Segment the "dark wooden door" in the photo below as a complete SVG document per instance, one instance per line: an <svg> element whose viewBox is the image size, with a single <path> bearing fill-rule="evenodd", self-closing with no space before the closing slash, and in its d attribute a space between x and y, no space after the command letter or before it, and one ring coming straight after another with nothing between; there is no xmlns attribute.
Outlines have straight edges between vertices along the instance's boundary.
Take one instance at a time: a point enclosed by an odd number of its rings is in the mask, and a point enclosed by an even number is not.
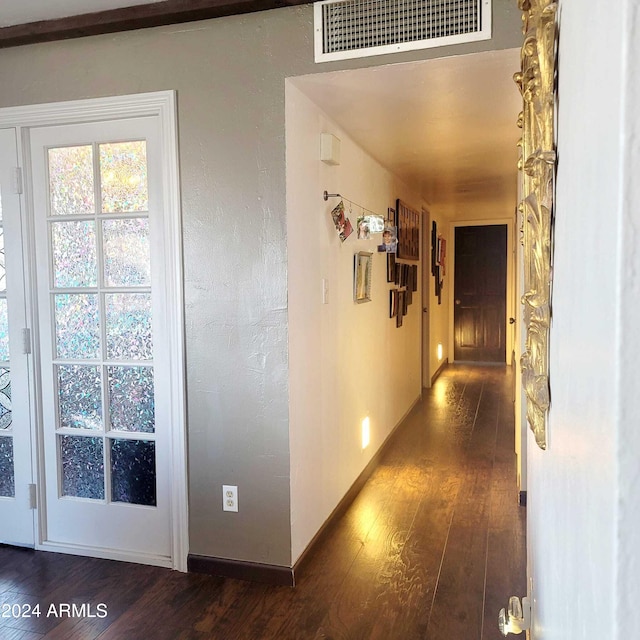
<svg viewBox="0 0 640 640"><path fill-rule="evenodd" d="M483 226L457 227L455 233L454 326L455 343L454 348L455 361L505 362L507 234L507 225Z"/></svg>

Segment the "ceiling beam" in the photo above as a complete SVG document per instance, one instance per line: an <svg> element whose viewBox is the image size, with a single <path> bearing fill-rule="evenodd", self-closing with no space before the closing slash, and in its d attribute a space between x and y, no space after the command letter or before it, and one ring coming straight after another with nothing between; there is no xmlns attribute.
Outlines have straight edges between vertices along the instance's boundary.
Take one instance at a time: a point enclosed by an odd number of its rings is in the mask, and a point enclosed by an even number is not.
<svg viewBox="0 0 640 640"><path fill-rule="evenodd" d="M297 5L308 4L308 0L163 0L165 1L57 19L29 23L0 28L0 48L103 34L208 19Z"/></svg>

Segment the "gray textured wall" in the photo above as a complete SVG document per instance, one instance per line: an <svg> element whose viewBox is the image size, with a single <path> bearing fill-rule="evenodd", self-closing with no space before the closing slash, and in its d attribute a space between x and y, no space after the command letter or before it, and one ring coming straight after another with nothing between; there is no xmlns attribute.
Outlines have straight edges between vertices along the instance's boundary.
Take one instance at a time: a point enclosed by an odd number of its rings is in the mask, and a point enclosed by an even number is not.
<svg viewBox="0 0 640 640"><path fill-rule="evenodd" d="M4 50L0 51L0 107L171 89L178 91L180 160L184 239L191 553L290 566L287 326L284 77L513 47L520 45L520 15L515 0L494 0L494 37L492 41L339 63L313 64L312 5L168 27ZM221 512L221 484L239 484L239 514Z"/></svg>

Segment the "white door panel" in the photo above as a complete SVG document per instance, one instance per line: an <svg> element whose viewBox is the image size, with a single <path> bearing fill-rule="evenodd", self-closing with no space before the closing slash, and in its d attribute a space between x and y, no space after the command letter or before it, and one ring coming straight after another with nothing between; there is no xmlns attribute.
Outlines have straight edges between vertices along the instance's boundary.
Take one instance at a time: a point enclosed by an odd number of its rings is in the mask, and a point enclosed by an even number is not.
<svg viewBox="0 0 640 640"><path fill-rule="evenodd" d="M106 556L141 558L160 564L171 562L171 425L167 403L171 392L169 368L169 333L166 326L165 269L160 133L157 118L146 117L97 123L33 128L30 134L41 378L45 513L41 520L42 546Z"/></svg>
<svg viewBox="0 0 640 640"><path fill-rule="evenodd" d="M34 546L34 512L32 508L30 487L33 483L32 466L32 433L30 412L28 355L24 342L29 337L22 332L27 326L25 314L25 296L22 245L22 228L16 136L15 129L0 129L0 542L28 546Z"/></svg>

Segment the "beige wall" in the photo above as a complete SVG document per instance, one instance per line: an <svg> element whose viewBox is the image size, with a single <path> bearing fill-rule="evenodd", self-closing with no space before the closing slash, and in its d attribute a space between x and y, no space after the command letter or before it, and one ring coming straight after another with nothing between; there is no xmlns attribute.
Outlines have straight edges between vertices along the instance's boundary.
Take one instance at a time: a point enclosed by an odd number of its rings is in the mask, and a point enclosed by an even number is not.
<svg viewBox="0 0 640 640"><path fill-rule="evenodd" d="M450 346L449 323L449 300L453 286L453 260L449 221L432 209L430 213L431 220L436 222L439 235L443 237L447 244L446 270L443 280L444 284L441 293L439 305L435 290L435 278L431 273L430 247L427 248L429 252L425 254L427 258L429 308L428 315L430 324L429 328L430 342L429 357L430 367L430 378L434 375L446 360L453 361L453 354L449 352ZM438 343L442 345L442 359L438 360L437 347ZM425 237L430 237L430 228L428 233Z"/></svg>
<svg viewBox="0 0 640 640"><path fill-rule="evenodd" d="M396 320L389 318L389 291L395 286L387 281L387 255L376 251L383 235L374 233L369 240L358 240L355 232L343 243L339 240L330 213L341 199L322 200L323 190L345 194L350 200L385 216L397 197L419 211L421 198L371 158L297 88L294 81L287 82L287 202L289 358L292 543L294 562L394 427L420 396L420 342L421 320L420 289L415 294L402 327L396 328ZM373 253L372 290L371 303L354 303L353 256L360 251ZM341 142L341 164L332 167L319 161L320 133L333 133ZM363 451L361 439L363 418L369 417L371 442ZM354 227L363 210L345 201L346 211ZM327 305L322 303L322 279L328 283Z"/></svg>
<svg viewBox="0 0 640 640"><path fill-rule="evenodd" d="M169 89L177 89L184 241L190 513L190 548L192 553L288 566L291 562L288 335L287 326L287 270L285 152L285 78L302 74L514 47L520 43L520 13L512 0L494 0L494 37L491 41L348 62L313 65L311 5L188 24L9 49L0 51L0 107ZM239 485L240 512L235 514L221 512L221 484Z"/></svg>

